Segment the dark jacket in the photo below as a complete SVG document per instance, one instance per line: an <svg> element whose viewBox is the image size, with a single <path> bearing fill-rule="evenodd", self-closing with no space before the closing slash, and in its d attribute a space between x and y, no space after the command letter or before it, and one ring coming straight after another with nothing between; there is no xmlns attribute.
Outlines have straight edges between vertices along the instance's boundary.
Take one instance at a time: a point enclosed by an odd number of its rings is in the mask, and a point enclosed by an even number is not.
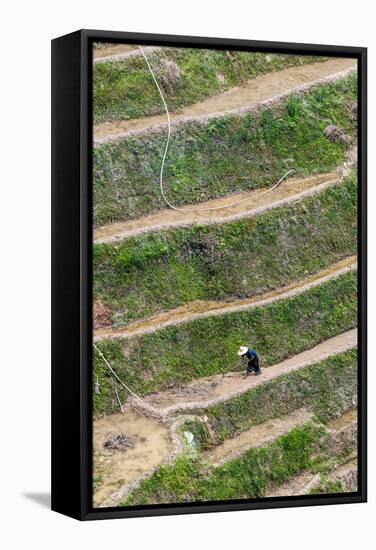
<svg viewBox="0 0 376 550"><path fill-rule="evenodd" d="M252 348L248 348L248 350L245 355L250 361L254 360L258 361L258 356L257 352L253 349Z"/></svg>
<svg viewBox="0 0 376 550"><path fill-rule="evenodd" d="M248 361L247 370L247 374L250 374L251 372L255 372L255 374L260 374L261 370L259 364L259 360L257 352L253 349L251 348L250 347L245 355L247 357Z"/></svg>

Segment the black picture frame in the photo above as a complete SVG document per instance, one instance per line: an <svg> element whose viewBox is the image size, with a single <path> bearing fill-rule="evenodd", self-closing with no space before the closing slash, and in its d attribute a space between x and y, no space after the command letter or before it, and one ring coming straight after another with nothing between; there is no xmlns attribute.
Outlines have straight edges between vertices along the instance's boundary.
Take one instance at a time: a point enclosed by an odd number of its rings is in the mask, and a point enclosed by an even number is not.
<svg viewBox="0 0 376 550"><path fill-rule="evenodd" d="M85 520L195 513L366 502L367 498L367 296L367 189L367 49L358 47L288 43L88 30L81 30L52 40L52 510L80 520ZM358 336L359 363L358 374L359 410L358 441L359 459L358 472L358 492L334 495L284 497L235 501L140 506L125 508L92 508L92 407L91 402L92 366L92 284L91 260L92 238L91 188L92 154L92 107L91 103L92 71L91 45L93 41L122 42L152 45L237 49L251 51L350 57L358 59L358 96L359 100L358 131L358 253Z"/></svg>

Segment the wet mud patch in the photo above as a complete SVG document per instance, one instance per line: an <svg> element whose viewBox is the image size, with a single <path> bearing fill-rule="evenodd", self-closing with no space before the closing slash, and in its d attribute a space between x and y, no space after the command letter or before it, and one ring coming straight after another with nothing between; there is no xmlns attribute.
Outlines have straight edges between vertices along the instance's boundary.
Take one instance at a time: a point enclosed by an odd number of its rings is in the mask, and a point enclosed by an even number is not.
<svg viewBox="0 0 376 550"><path fill-rule="evenodd" d="M134 480L159 464L168 457L171 449L168 427L164 424L147 417L141 416L128 410L124 415L118 414L103 417L94 421L93 428L94 468L94 478L95 482L94 493L94 506L98 506L123 484ZM122 449L111 448L105 447L105 443L121 435L127 437L131 445Z"/></svg>

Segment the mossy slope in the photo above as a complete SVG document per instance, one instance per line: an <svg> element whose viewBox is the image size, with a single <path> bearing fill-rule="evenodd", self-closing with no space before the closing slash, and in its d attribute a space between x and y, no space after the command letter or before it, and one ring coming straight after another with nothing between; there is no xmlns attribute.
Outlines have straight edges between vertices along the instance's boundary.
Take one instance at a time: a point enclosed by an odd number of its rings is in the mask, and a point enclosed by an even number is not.
<svg viewBox="0 0 376 550"><path fill-rule="evenodd" d="M331 141L322 132L330 124L338 125L353 139L356 135L356 124L354 110L357 94L356 74L338 81L318 86L304 93L293 95L273 105L242 115L229 115L202 121L191 121L174 126L164 174L165 191L170 201L176 205L195 203L235 192L273 185L288 169L294 169L296 177L331 171L343 162L349 145ZM108 223L134 218L165 208L158 185L161 162L166 140L166 131L164 129L154 132L147 132L94 146L94 192L94 225L99 226Z"/></svg>

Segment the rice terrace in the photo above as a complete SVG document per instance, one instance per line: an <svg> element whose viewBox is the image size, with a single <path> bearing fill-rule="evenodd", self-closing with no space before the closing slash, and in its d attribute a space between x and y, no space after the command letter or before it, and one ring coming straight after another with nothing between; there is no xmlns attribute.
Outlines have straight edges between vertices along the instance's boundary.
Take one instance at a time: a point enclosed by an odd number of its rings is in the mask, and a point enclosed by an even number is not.
<svg viewBox="0 0 376 550"><path fill-rule="evenodd" d="M94 131L93 160L93 359L93 486L95 507L128 506L351 492L357 491L357 185L357 68L356 59L194 48L182 48L96 43L93 52L93 109ZM261 369L246 376L247 364L238 353L240 346L256 351Z"/></svg>

